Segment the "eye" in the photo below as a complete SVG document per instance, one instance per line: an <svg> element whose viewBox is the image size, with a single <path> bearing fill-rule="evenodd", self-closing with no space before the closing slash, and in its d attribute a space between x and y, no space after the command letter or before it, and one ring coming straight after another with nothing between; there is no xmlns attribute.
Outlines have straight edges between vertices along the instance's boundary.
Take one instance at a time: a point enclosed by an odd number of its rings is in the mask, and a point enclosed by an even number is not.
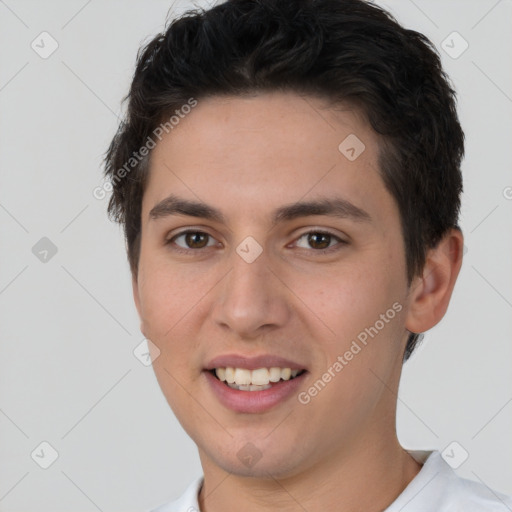
<svg viewBox="0 0 512 512"><path fill-rule="evenodd" d="M331 233L323 231L310 231L300 236L297 240L296 245L302 248L308 249L312 248L319 252L325 251L332 248L333 246L346 244L347 243L337 236Z"/></svg>
<svg viewBox="0 0 512 512"><path fill-rule="evenodd" d="M167 244L175 244L179 247L184 250L197 249L203 249L203 248L215 245L215 239L205 232L188 230L190 231L185 231L174 236L168 240Z"/></svg>

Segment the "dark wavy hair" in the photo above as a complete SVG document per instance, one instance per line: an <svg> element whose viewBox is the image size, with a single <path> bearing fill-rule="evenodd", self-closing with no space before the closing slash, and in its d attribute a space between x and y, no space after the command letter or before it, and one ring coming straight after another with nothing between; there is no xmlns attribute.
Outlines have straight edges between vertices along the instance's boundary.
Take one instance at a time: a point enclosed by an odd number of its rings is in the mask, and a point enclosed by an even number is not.
<svg viewBox="0 0 512 512"><path fill-rule="evenodd" d="M132 159L162 122L188 102L215 95L239 96L276 90L309 95L326 99L334 106L342 102L359 109L379 136L379 170L385 185L398 204L405 247L408 285L423 270L427 250L436 246L449 228L457 228L462 188L460 166L464 153L464 137L456 111L456 95L442 67L437 50L423 34L404 28L385 10L365 0L231 0L208 9L190 10L168 24L164 31L138 51L136 68L129 93L127 112L105 156L105 175L113 187L108 209L111 218L123 225L131 271L137 276L140 245L142 199L149 170L149 155ZM406 361L422 337L422 333L410 333L404 356ZM127 161L133 164L127 172Z"/></svg>

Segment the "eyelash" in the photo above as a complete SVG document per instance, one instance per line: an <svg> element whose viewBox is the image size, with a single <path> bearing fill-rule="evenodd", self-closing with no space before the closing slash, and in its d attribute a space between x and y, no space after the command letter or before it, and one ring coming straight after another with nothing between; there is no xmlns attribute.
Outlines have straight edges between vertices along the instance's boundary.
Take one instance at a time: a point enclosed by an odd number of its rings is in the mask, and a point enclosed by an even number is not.
<svg viewBox="0 0 512 512"><path fill-rule="evenodd" d="M342 246L349 244L333 233L323 230L311 230L301 234L298 238L295 239L295 242L310 234L325 235L330 236L339 242L333 246L322 249L316 249L310 248L311 249L298 248L310 251L319 254L325 254L340 250ZM203 234L210 238L214 238L211 235L203 231L197 230L191 230L190 229L178 233L166 241L165 245L172 246L172 250L184 254L191 254L191 252L200 252L207 248L207 247L196 249L190 248L186 249L176 245L174 243L177 238L191 233L194 234Z"/></svg>

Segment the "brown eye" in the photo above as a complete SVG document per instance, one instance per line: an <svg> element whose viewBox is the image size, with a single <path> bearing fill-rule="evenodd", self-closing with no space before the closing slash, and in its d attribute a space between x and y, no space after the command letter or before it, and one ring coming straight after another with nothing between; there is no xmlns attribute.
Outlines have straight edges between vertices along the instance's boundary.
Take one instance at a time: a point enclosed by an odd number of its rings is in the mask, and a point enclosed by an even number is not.
<svg viewBox="0 0 512 512"><path fill-rule="evenodd" d="M206 246L208 241L208 235L204 233L198 232L190 232L185 235L185 241L188 247L193 248L201 248Z"/></svg>
<svg viewBox="0 0 512 512"><path fill-rule="evenodd" d="M331 239L331 235L323 233L308 233L308 242L311 247L317 249L324 249L330 246Z"/></svg>
<svg viewBox="0 0 512 512"><path fill-rule="evenodd" d="M215 241L209 234L199 231L185 231L171 238L167 243L170 244L175 244L179 248L185 250L195 249L197 250L205 248L209 246L215 245Z"/></svg>
<svg viewBox="0 0 512 512"><path fill-rule="evenodd" d="M302 234L295 243L300 249L313 249L318 252L336 250L347 244L348 243L337 236L328 232L318 231L311 231Z"/></svg>

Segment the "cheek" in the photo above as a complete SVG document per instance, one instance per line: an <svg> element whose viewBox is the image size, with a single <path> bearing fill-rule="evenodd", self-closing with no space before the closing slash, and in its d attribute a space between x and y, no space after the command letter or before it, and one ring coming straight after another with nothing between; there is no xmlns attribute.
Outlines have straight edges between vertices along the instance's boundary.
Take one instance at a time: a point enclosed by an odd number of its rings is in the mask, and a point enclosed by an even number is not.
<svg viewBox="0 0 512 512"><path fill-rule="evenodd" d="M171 348L179 350L187 347L193 350L194 337L188 338L186 343L176 343L177 339L184 340L184 330L190 323L189 319L193 316L195 326L203 313L203 303L208 291L214 284L213 276L206 272L192 271L192 266L171 265L167 262L154 258L141 258L139 270L139 290L141 313L141 317L147 337L151 339L161 350Z"/></svg>
<svg viewBox="0 0 512 512"><path fill-rule="evenodd" d="M312 338L319 352L325 353L325 362L318 367L314 380L320 378L329 367L336 376L332 378L333 383L318 402L328 408L331 403L343 404L344 410L353 411L372 406L380 393L381 385L375 374L386 380L392 371L400 355L404 316L398 276L400 269L389 265L386 272L387 258L380 258L384 266L378 266L373 258L361 258L349 265L307 276L302 275L297 281L294 290L313 313L304 310L309 319L309 323L318 325ZM361 396L368 396L368 404L360 404ZM332 368L335 361L339 364Z"/></svg>
<svg viewBox="0 0 512 512"><path fill-rule="evenodd" d="M158 347L159 355L153 362L153 369L163 392L173 410L190 402L190 397L185 390L187 384L198 378L200 350L197 331L203 323L208 311L204 300L206 292L212 287L211 278L203 274L193 274L184 271L174 265L160 264L155 260L142 260L139 269L141 279L139 287L141 310L141 319L144 326L144 335Z"/></svg>
<svg viewBox="0 0 512 512"><path fill-rule="evenodd" d="M313 273L297 273L292 280L294 291L307 307L311 318L317 317L325 327L325 336L321 337L326 340L331 340L333 345L343 346L358 335L365 327L372 325L379 319L379 315L391 307L395 300L394 295L392 277L388 272L382 272L373 265L361 260L358 264L352 264L334 266L317 270Z"/></svg>
<svg viewBox="0 0 512 512"><path fill-rule="evenodd" d="M308 308L302 308L310 325L318 325L312 339L319 351L326 355L325 361L318 365L308 388L303 390L317 405L319 411L336 418L332 423L334 436L336 434L336 425L356 425L363 420L372 408L376 406L383 389L382 381L386 382L393 371L400 353L400 335L404 323L402 299L395 280L398 273L391 275L391 269L386 273L365 261L360 260L360 264L307 276L302 275L296 282L294 290ZM331 408L333 403L338 405L336 409Z"/></svg>

